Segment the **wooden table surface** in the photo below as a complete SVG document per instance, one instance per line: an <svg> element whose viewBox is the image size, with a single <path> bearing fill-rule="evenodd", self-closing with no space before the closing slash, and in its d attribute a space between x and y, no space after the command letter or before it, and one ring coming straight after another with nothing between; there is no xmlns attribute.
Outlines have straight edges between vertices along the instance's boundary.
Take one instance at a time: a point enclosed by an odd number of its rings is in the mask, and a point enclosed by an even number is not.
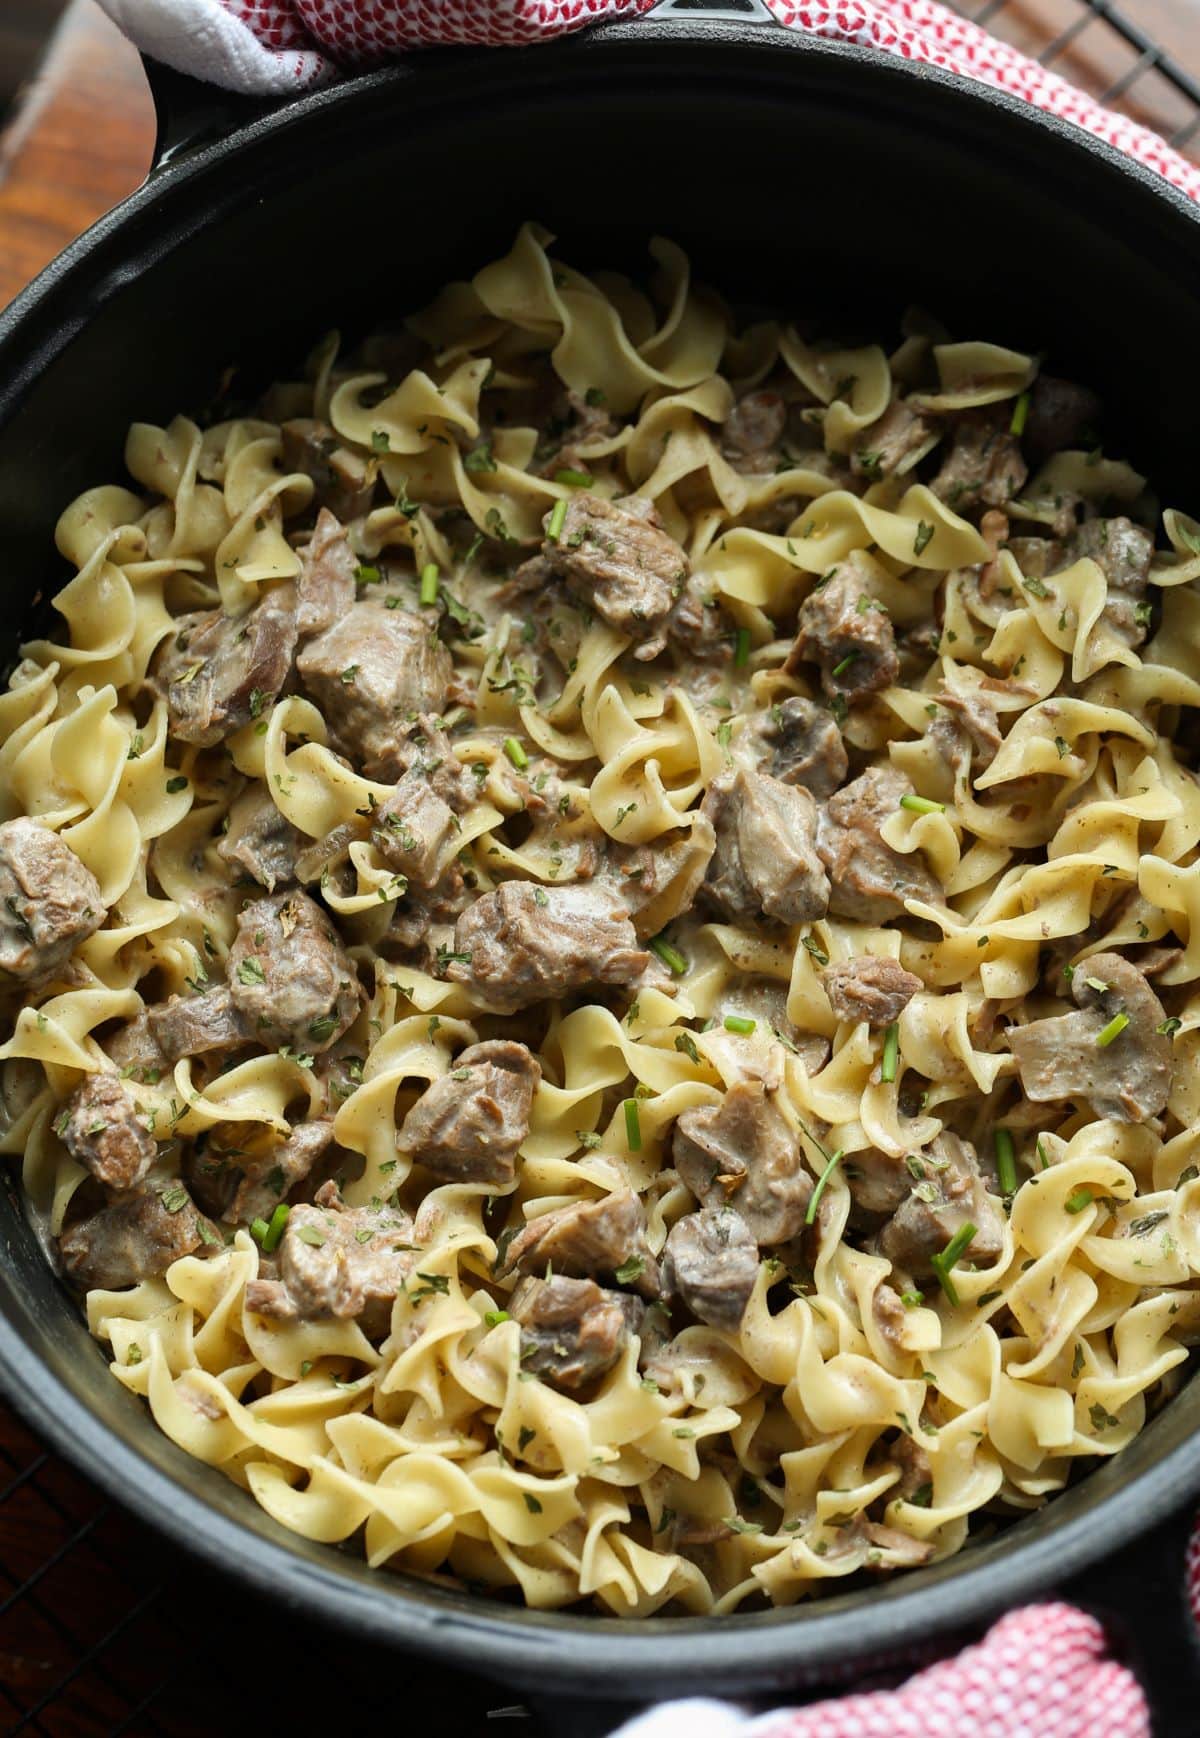
<svg viewBox="0 0 1200 1738"><path fill-rule="evenodd" d="M11 1414L0 1410L0 1729L75 1738L125 1733L184 1734L271 1728L282 1709L275 1671L299 1653L309 1664L303 1730L381 1722L395 1711L389 1693L373 1708L367 1676L383 1690L396 1673L395 1660L355 1661L358 1690L339 1689L350 1663L343 1646L289 1619L288 1628L192 1570L185 1596L173 1582L173 1560L158 1540L103 1503L84 1481L38 1445ZM140 183L152 161L154 114L140 60L92 0L72 0L21 107L0 144L0 308L70 240ZM453 1690L406 1672L406 1704L437 1695L439 1738L474 1737L499 1714L511 1715L506 1731L529 1735L534 1723L489 1688L456 1676ZM1127 74L1137 58L1101 24L1092 20L1055 64L1060 71L1098 93ZM1200 73L1200 0L1127 0L1130 14L1188 68ZM1080 17L1080 0L1005 0L991 25L1025 50L1038 53ZM1193 118L1187 103L1152 70L1130 87L1124 106L1138 118L1170 134ZM208 1702L214 1675L221 1683L219 1703ZM152 1694L166 1677L173 1689Z"/></svg>

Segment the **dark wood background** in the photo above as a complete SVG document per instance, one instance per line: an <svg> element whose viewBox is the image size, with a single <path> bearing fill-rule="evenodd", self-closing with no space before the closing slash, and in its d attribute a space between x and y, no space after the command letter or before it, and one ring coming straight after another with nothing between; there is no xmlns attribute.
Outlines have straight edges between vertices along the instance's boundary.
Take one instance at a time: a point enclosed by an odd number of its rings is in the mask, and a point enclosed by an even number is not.
<svg viewBox="0 0 1200 1738"><path fill-rule="evenodd" d="M339 1732L421 1725L443 1738L530 1738L540 1730L580 1738L583 1717L539 1719L499 1688L361 1648L259 1606L179 1559L154 1535L113 1508L0 1405L0 1733L41 1733L47 1738L198 1738L219 1732ZM0 148L0 307L61 248L139 183L149 166L154 134L152 106L138 57L90 0L0 0L0 114L9 113ZM1055 61L1056 68L1097 94L1139 70L1122 99L1127 111L1170 135L1194 118L1189 103L1101 22L1091 19ZM1081 0L1009 0L991 9L991 26L1026 51L1039 53L1081 20ZM1127 0L1129 14L1192 71L1200 73L1200 0Z"/></svg>

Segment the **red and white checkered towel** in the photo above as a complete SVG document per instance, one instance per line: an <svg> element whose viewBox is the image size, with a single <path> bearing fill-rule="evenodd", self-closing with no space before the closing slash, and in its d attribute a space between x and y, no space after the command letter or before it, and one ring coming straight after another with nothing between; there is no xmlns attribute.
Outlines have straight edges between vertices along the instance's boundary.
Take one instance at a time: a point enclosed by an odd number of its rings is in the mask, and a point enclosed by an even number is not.
<svg viewBox="0 0 1200 1738"><path fill-rule="evenodd" d="M108 11L142 49L176 68L244 93L284 93L327 81L343 70L380 62L399 50L438 44L511 45L549 38L605 19L646 12L656 0L102 0ZM1076 122L1159 172L1200 201L1200 171L1153 132L1101 106L1072 85L933 0L765 0L780 24L806 33L857 42L906 59L926 61L1025 97L1038 107Z"/></svg>
<svg viewBox="0 0 1200 1738"><path fill-rule="evenodd" d="M902 1688L753 1716L728 1703L700 1700L663 1704L623 1728L618 1738L1149 1738L1149 1717L1143 1692L1130 1670L1108 1658L1103 1630L1097 1620L1061 1602L1024 1608L999 1620L982 1642L917 1674ZM657 0L101 0L108 11L143 51L180 70L243 93L284 94L310 87L414 47L454 44L502 47L542 40L607 19L648 12ZM765 0L780 24L803 32L863 44L906 59L925 61L1019 95L1050 113L1072 120L1155 170L1200 202L1200 170L1149 130L1105 108L1064 80L933 0ZM1200 1532L1188 1552L1187 1593L1194 1617L1200 1613Z"/></svg>

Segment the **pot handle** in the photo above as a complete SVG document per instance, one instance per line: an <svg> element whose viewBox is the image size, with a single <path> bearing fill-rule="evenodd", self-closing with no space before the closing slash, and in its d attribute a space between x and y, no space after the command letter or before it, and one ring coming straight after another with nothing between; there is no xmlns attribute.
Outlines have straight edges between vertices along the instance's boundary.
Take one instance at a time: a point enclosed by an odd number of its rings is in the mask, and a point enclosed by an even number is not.
<svg viewBox="0 0 1200 1738"><path fill-rule="evenodd" d="M762 0L660 0L660 4L652 8L650 15L658 19L674 16L685 18L696 16L711 19L739 22L781 24Z"/></svg>
<svg viewBox="0 0 1200 1738"><path fill-rule="evenodd" d="M142 59L156 114L156 137L149 173L151 177L180 157L293 99L244 96L214 86L175 70L144 54Z"/></svg>
<svg viewBox="0 0 1200 1738"><path fill-rule="evenodd" d="M1191 1507L1165 1515L1138 1537L1061 1588L1063 1595L1104 1619L1117 1651L1124 1654L1147 1692L1155 1738L1189 1738L1195 1730L1193 1714L1200 1694L1200 1640L1189 1610L1187 1583L1188 1548L1194 1517ZM1104 1527L1102 1507L1096 1514L1096 1526Z"/></svg>

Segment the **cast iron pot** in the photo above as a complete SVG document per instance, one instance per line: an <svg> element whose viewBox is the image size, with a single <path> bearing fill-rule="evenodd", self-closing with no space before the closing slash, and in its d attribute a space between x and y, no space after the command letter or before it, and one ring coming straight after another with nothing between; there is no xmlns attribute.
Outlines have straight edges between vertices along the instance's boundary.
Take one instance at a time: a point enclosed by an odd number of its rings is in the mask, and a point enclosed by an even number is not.
<svg viewBox="0 0 1200 1738"><path fill-rule="evenodd" d="M521 219L536 217L556 231L572 263L645 269L645 239L661 231L689 248L698 273L744 306L814 314L877 333L911 301L935 309L956 331L1046 351L1050 366L1105 390L1109 447L1146 468L1169 500L1196 507L1193 433L1200 394L1200 213L1153 174L1027 105L938 71L784 31L749 13L679 11L522 51L434 52L263 111L163 75L164 146L147 184L70 248L0 317L0 524L10 637L63 575L51 542L56 515L78 489L119 478L127 423L202 412L230 364L243 382L268 381L335 323L346 333L397 316L507 247ZM222 1476L179 1452L113 1378L25 1223L12 1171L0 1189L0 1378L28 1422L111 1494L178 1542L265 1595L377 1639L541 1690L632 1697L686 1690L764 1690L879 1658L1037 1595L1140 1535L1200 1488L1200 1387L1189 1385L1127 1449L1038 1512L939 1566L791 1609L722 1618L622 1622L574 1613L534 1613L367 1569L352 1556L290 1536ZM1148 1646L1182 1639L1179 1599L1139 1600L1152 1624ZM1146 1561L1122 1559L1145 1589Z"/></svg>

